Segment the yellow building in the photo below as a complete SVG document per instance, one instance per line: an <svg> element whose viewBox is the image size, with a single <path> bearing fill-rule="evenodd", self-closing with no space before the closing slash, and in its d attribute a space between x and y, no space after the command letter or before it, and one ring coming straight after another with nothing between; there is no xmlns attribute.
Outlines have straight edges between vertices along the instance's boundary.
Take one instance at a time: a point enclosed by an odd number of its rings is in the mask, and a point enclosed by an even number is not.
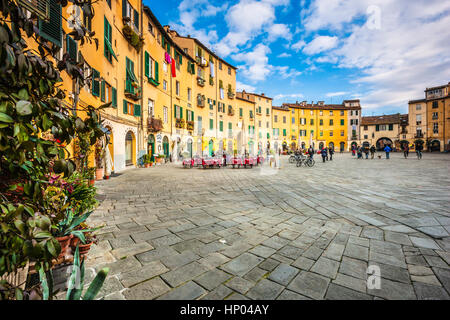
<svg viewBox="0 0 450 320"><path fill-rule="evenodd" d="M291 110L286 106L284 105L280 107L276 106L272 106L272 130L273 134L272 143L273 149L276 153L280 150L284 152L288 151L291 141L291 137L290 133L291 127L289 122L289 118L291 114Z"/></svg>
<svg viewBox="0 0 450 320"><path fill-rule="evenodd" d="M320 149L323 147L331 147L340 150L348 150L348 134L349 126L348 122L350 117L349 113L356 110L360 111L360 106L346 106L344 102L342 105L332 104L324 104L323 100L316 103L308 104L304 101L300 103L290 104L283 104L282 108L289 109L289 136L291 149L301 148L304 149L312 146L316 149Z"/></svg>
<svg viewBox="0 0 450 320"><path fill-rule="evenodd" d="M194 153L206 155L219 154L226 150L230 153L236 148L236 138L228 133L236 118L235 111L236 68L219 57L197 39L189 37L182 36L175 31L170 29L170 26L164 26L165 29L177 45L182 48L185 53L195 60L195 80L193 86L193 93L197 107L195 112L196 116L195 122L194 139L197 143L194 147Z"/></svg>

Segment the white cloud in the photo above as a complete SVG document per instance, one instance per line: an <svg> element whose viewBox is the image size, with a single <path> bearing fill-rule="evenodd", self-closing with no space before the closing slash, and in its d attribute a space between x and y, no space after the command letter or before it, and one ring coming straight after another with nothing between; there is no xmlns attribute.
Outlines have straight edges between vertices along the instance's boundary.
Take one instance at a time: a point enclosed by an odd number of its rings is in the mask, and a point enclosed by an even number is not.
<svg viewBox="0 0 450 320"><path fill-rule="evenodd" d="M290 0L263 0L259 1L253 0L241 0L229 8L225 17L226 22L229 30L226 36L215 45L215 49L219 55L225 57L233 53L237 53L242 49L241 47L249 43L256 37L262 34L267 33L266 41L270 43L280 38L290 40L292 36L288 26L284 24L279 24L275 23L276 18L275 11L278 6L289 6Z"/></svg>
<svg viewBox="0 0 450 320"><path fill-rule="evenodd" d="M301 93L295 93L293 94L279 94L274 97L274 99L278 100L285 99L291 99L300 98L304 98L304 95Z"/></svg>
<svg viewBox="0 0 450 320"><path fill-rule="evenodd" d="M238 53L233 56L234 60L241 61L246 63L244 66L240 67L242 75L250 80L255 81L260 81L265 79L271 71L271 67L268 62L268 58L267 55L271 52L268 46L262 44L258 44L254 49L255 50L245 53Z"/></svg>
<svg viewBox="0 0 450 320"><path fill-rule="evenodd" d="M343 96L348 94L348 92L340 91L342 92L331 92L326 94L326 97L330 97Z"/></svg>
<svg viewBox="0 0 450 320"><path fill-rule="evenodd" d="M450 43L444 39L450 39L450 2L435 0L351 0L345 1L315 0L305 12L304 25L309 32L319 31L327 28L330 33L340 37L339 46L316 60L318 62L331 62L342 68L359 69L362 75L354 78L353 83L366 86L366 91L361 97L362 107L377 109L388 106L400 107L407 111L407 101L411 99L422 98L425 87L440 85L449 82L450 66ZM369 5L379 9L368 11ZM379 23L379 27L373 24L374 18ZM366 21L361 26L361 20Z"/></svg>
<svg viewBox="0 0 450 320"><path fill-rule="evenodd" d="M299 51L300 50L306 45L305 41L301 40L297 42L292 45L291 48L295 50L295 51Z"/></svg>
<svg viewBox="0 0 450 320"><path fill-rule="evenodd" d="M272 42L279 38L282 38L287 40L291 40L292 38L292 34L288 26L284 24L273 24L267 29L269 34L268 41Z"/></svg>
<svg viewBox="0 0 450 320"><path fill-rule="evenodd" d="M312 55L320 53L331 49L336 47L338 43L338 37L334 36L319 36L315 38L309 43L304 47L303 51L305 54Z"/></svg>
<svg viewBox="0 0 450 320"><path fill-rule="evenodd" d="M276 57L279 58L287 58L292 56L291 54L284 52L280 54Z"/></svg>
<svg viewBox="0 0 450 320"><path fill-rule="evenodd" d="M245 84L239 81L236 81L236 90L239 91L245 90L247 92L255 92L256 90L256 88L257 87L246 84Z"/></svg>

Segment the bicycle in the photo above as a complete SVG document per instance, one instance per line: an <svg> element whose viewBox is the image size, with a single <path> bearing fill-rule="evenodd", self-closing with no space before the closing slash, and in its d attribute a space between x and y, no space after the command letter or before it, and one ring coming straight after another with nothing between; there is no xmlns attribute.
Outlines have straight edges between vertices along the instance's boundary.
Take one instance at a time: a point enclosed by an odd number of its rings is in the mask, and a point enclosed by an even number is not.
<svg viewBox="0 0 450 320"><path fill-rule="evenodd" d="M298 157L296 165L297 167L301 167L302 165L310 167L314 166L315 162L311 157L301 156L302 157Z"/></svg>

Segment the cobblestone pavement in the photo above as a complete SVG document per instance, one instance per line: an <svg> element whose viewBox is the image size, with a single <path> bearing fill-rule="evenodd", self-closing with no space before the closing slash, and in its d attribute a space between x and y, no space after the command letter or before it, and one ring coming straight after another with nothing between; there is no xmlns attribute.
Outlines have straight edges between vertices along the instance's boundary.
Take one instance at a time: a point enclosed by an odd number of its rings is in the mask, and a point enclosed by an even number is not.
<svg viewBox="0 0 450 320"><path fill-rule="evenodd" d="M336 154L334 160L323 164L317 155L314 168L297 168L283 157L281 169L272 174L265 169L185 169L173 164L127 171L117 177L97 183L103 202L90 219L91 224L107 224L100 232L100 242L90 250L87 266L97 269L106 266L110 267L110 273L99 297L109 299L450 299L450 154L426 154L420 162L412 155L407 161L400 153L391 155L391 159L357 160L349 154ZM368 265L379 266L381 273L381 289L368 289L366 283Z"/></svg>

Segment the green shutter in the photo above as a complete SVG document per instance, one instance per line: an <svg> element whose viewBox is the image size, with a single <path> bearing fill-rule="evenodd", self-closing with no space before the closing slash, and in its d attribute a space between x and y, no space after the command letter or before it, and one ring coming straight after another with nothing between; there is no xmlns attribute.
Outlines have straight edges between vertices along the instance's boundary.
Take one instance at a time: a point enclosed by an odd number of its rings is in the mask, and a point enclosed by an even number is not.
<svg viewBox="0 0 450 320"><path fill-rule="evenodd" d="M136 116L140 117L141 115L141 106L139 104L135 104L134 107L134 116Z"/></svg>
<svg viewBox="0 0 450 320"><path fill-rule="evenodd" d="M112 107L117 108L117 92L116 88L112 87Z"/></svg>
<svg viewBox="0 0 450 320"><path fill-rule="evenodd" d="M122 13L123 17L126 17L126 5L127 1L126 0L122 0Z"/></svg>
<svg viewBox="0 0 450 320"><path fill-rule="evenodd" d="M100 83L98 79L100 77L100 73L97 70L93 69L92 70L92 95L97 96L101 95L100 94Z"/></svg>
<svg viewBox="0 0 450 320"><path fill-rule="evenodd" d="M139 31L139 14L137 10L134 10L134 24Z"/></svg>
<svg viewBox="0 0 450 320"><path fill-rule="evenodd" d="M123 113L126 114L127 114L127 108L128 110L127 102L124 98L123 103Z"/></svg>
<svg viewBox="0 0 450 320"><path fill-rule="evenodd" d="M155 81L158 82L159 82L159 65L157 61L155 61L155 66L154 64L155 70Z"/></svg>
<svg viewBox="0 0 450 320"><path fill-rule="evenodd" d="M376 125L376 131L379 131L379 125Z"/></svg>
<svg viewBox="0 0 450 320"><path fill-rule="evenodd" d="M240 107L239 112L240 117L244 116L243 115L243 109L241 108Z"/></svg>
<svg viewBox="0 0 450 320"><path fill-rule="evenodd" d="M214 126L213 119L210 119L210 130L212 130Z"/></svg>
<svg viewBox="0 0 450 320"><path fill-rule="evenodd" d="M105 100L105 82L103 79L101 82L101 101L104 102Z"/></svg>
<svg viewBox="0 0 450 320"><path fill-rule="evenodd" d="M184 108L180 107L180 119L183 119L183 109Z"/></svg>
<svg viewBox="0 0 450 320"><path fill-rule="evenodd" d="M220 121L219 126L220 124L220 131L223 131L223 121Z"/></svg>
<svg viewBox="0 0 450 320"><path fill-rule="evenodd" d="M61 48L62 46L62 10L61 5L56 2L56 0L49 0L49 8L50 18L48 22L44 22L43 20L39 19L39 35L46 40L50 41L56 45Z"/></svg>
<svg viewBox="0 0 450 320"><path fill-rule="evenodd" d="M232 124L230 121L228 124L228 129L231 130L232 130Z"/></svg>
<svg viewBox="0 0 450 320"><path fill-rule="evenodd" d="M145 51L145 56L144 60L145 64L145 76L149 78L150 77L149 73L149 69L150 57L147 51Z"/></svg>
<svg viewBox="0 0 450 320"><path fill-rule="evenodd" d="M71 36L67 35L66 38L66 44L67 48L66 50L69 55L69 56L73 63L77 61L77 57L78 45L77 43Z"/></svg>

